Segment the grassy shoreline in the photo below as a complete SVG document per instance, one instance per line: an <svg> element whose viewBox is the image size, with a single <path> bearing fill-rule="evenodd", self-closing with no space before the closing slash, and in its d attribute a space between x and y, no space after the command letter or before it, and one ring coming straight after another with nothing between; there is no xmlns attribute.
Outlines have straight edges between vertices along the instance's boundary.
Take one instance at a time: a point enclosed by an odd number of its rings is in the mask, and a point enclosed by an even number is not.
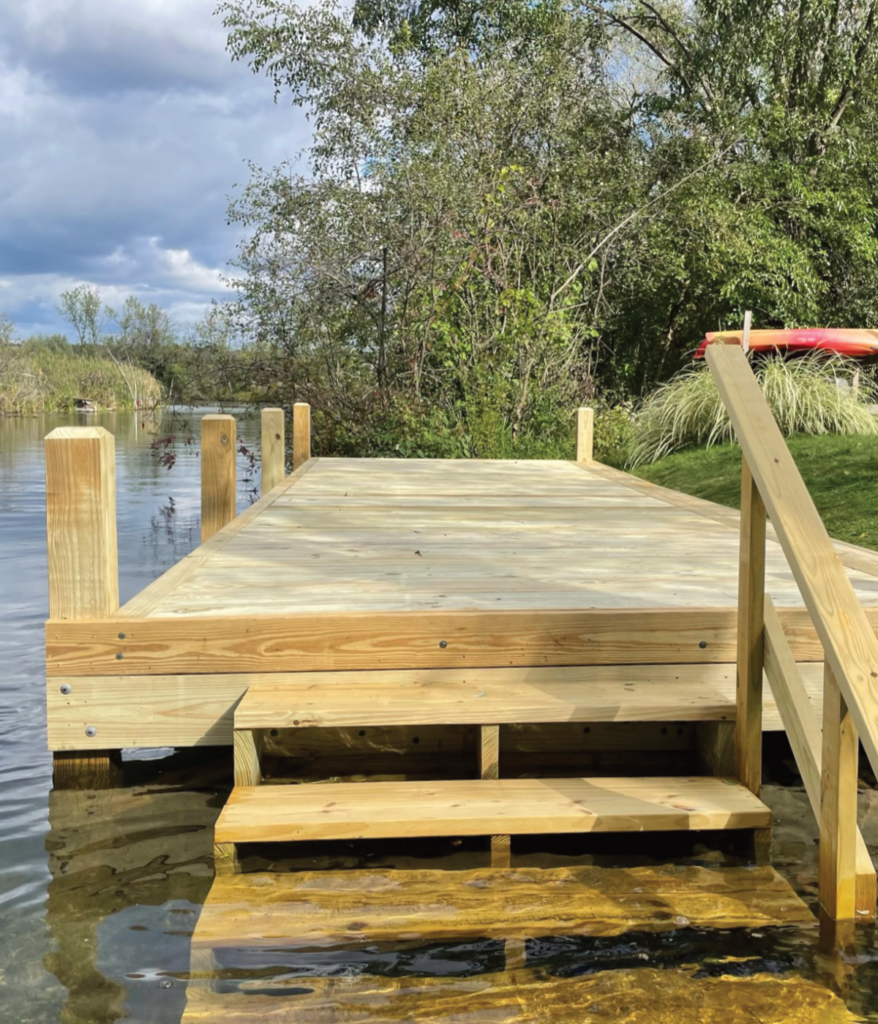
<svg viewBox="0 0 878 1024"><path fill-rule="evenodd" d="M795 436L788 439L789 448L830 535L839 540L878 550L878 436L834 435ZM706 448L691 448L671 455L655 463L638 467L632 473L651 482L735 508L739 507L740 493L741 452L737 444L724 444Z"/></svg>
<svg viewBox="0 0 878 1024"><path fill-rule="evenodd" d="M158 381L146 370L113 359L109 354L100 352L52 351L28 352L15 345L0 345L0 415L31 415L44 412L62 412L74 409L77 399L86 399L99 409L132 409L140 405L153 405L161 399L162 392Z"/></svg>

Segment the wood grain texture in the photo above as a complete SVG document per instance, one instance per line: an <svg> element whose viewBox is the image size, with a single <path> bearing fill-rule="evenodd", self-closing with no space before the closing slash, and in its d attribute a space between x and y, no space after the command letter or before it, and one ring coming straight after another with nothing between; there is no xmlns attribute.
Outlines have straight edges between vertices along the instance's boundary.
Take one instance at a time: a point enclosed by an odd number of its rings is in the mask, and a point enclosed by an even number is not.
<svg viewBox="0 0 878 1024"><path fill-rule="evenodd" d="M736 649L735 612L731 609L680 610L676 609L630 608L616 611L555 609L490 612L351 612L344 616L320 613L276 616L165 618L114 618L76 621L49 620L46 625L48 677L118 675L121 669L133 675L438 668L636 664L716 664L734 661ZM778 610L796 661L822 661L822 648L807 613L793 608ZM878 621L878 609L869 610L869 620Z"/></svg>
<svg viewBox="0 0 878 1024"><path fill-rule="evenodd" d="M601 972L572 978L558 977L541 970L522 970L465 977L392 978L363 975L319 979L308 976L306 991L300 979L266 979L236 992L216 992L189 984L183 1024L382 1024L486 1024L588 1024L602 1020L631 1024L798 1024L851 1024L862 1019L847 1010L843 999L824 986L795 974L786 976L764 973L743 977L706 977L694 968L673 971L644 967ZM289 998L278 998L286 984L292 989ZM272 995L259 992L260 985L272 988Z"/></svg>
<svg viewBox="0 0 878 1024"><path fill-rule="evenodd" d="M774 869L679 867L606 868L577 866L554 868L479 869L462 871L381 869L242 875L218 879L207 896L192 939L193 949L295 945L310 947L333 946L354 940L365 943L468 941L484 938L533 938L561 934L605 937L640 931L661 932L684 928L731 929L814 923L814 917L786 881Z"/></svg>
<svg viewBox="0 0 878 1024"><path fill-rule="evenodd" d="M495 779L499 777L500 730L498 725L483 725L480 729L480 778L485 779Z"/></svg>
<svg viewBox="0 0 878 1024"><path fill-rule="evenodd" d="M819 857L819 897L821 909L833 920L851 920L856 918L856 868L858 741L856 729L831 668L827 663L825 670L821 777L821 803Z"/></svg>
<svg viewBox="0 0 878 1024"><path fill-rule="evenodd" d="M256 786L262 782L261 758L262 744L262 734L249 730L235 730L233 739L234 779L236 786Z"/></svg>
<svg viewBox="0 0 878 1024"><path fill-rule="evenodd" d="M270 673L84 677L60 676L47 680L48 743L51 750L71 750L157 746L231 745L235 708L246 690L291 686L291 692L309 691L301 709L315 716L314 720L337 729L350 717L345 705L330 692L315 700L315 690L336 685L359 713L356 727L374 725L376 719L411 717L419 727L427 717L454 719L472 717L472 703L461 696L483 692L495 707L490 716L496 721L515 713L520 721L579 721L585 706L573 695L589 685L588 711L592 745L600 738L600 724L631 720L640 715L651 722L733 722L735 714L735 666L722 664L701 666L623 666L541 669L537 668L483 669L474 678L469 670L432 670L380 673L375 696L384 703L365 707L357 698L356 681L367 687L374 686L374 673ZM822 714L822 663L807 663L798 665L818 722ZM774 698L766 692L763 725L767 732L784 728ZM401 685L414 687L422 696L420 711L413 710L411 702L390 696ZM297 728L290 704L279 695L276 718L284 728ZM629 725L623 734L644 749L652 749L648 736ZM619 734L608 735L600 749L621 749ZM490 695L502 693L508 687L510 705L498 707ZM90 739L84 735L87 724L97 725L99 734ZM527 697L531 687L538 687L539 700ZM713 766L706 773L721 774Z"/></svg>
<svg viewBox="0 0 878 1024"><path fill-rule="evenodd" d="M707 347L707 359L743 451L825 651L825 655L845 699L873 768L878 769L878 644L873 629L832 546L830 538L743 353L737 347L716 345Z"/></svg>
<svg viewBox="0 0 878 1024"><path fill-rule="evenodd" d="M283 481L285 474L285 423L284 410L279 408L262 408L261 413L261 490L263 495L267 494Z"/></svg>
<svg viewBox="0 0 878 1024"><path fill-rule="evenodd" d="M115 478L115 452L113 436L102 427L61 427L52 431L45 439L49 601L50 614L57 619L97 618L114 614L119 606Z"/></svg>
<svg viewBox="0 0 878 1024"><path fill-rule="evenodd" d="M576 422L576 439L575 462L580 463L591 463L593 459L594 435L594 408L578 408Z"/></svg>
<svg viewBox="0 0 878 1024"><path fill-rule="evenodd" d="M120 610L123 615L138 617L148 615L162 599L179 588L209 559L214 556L255 519L285 495L316 464L317 460L311 460L284 480L273 490L255 502L218 533L205 542L130 600Z"/></svg>
<svg viewBox="0 0 878 1024"><path fill-rule="evenodd" d="M296 470L311 458L311 410L309 404L296 402L293 407L293 469Z"/></svg>
<svg viewBox="0 0 878 1024"><path fill-rule="evenodd" d="M735 737L736 777L758 797L761 790L762 764L762 717L763 649L766 537L766 514L764 504L755 485L745 458L742 462L740 551L737 634L737 707Z"/></svg>
<svg viewBox="0 0 878 1024"><path fill-rule="evenodd" d="M420 783L341 783L330 786L265 786L234 789L215 826L216 842L282 842L319 839L398 838L413 836L442 836L754 828L769 826L772 812L744 787L729 779L659 777L632 779L507 779Z"/></svg>
<svg viewBox="0 0 878 1024"><path fill-rule="evenodd" d="M233 416L212 414L201 418L201 540L203 544L236 517L236 422Z"/></svg>
<svg viewBox="0 0 878 1024"><path fill-rule="evenodd" d="M278 679L270 675L251 685L234 713L237 728L293 728L423 724L490 724L524 722L677 721L730 720L729 696L735 686L732 666L674 665L628 665L564 668L392 671L337 673L299 673Z"/></svg>
<svg viewBox="0 0 878 1024"><path fill-rule="evenodd" d="M818 823L821 816L822 710L819 715L809 699L807 689L790 650L774 605L770 597L765 598L765 674L775 700L813 811ZM876 874L870 854L859 828L857 828L856 845L856 909L859 916L874 916L876 911Z"/></svg>

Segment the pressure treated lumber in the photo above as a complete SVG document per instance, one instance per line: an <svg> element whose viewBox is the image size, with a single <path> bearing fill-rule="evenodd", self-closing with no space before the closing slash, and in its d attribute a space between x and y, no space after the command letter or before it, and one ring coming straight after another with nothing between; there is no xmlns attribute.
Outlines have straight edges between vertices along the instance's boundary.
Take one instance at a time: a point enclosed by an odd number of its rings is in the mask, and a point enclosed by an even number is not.
<svg viewBox="0 0 878 1024"><path fill-rule="evenodd" d="M309 404L296 402L293 407L293 469L296 470L311 458L311 410Z"/></svg>
<svg viewBox="0 0 878 1024"><path fill-rule="evenodd" d="M575 459L577 463L591 463L593 459L594 435L594 408L579 408L577 412L576 439Z"/></svg>
<svg viewBox="0 0 878 1024"><path fill-rule="evenodd" d="M683 928L749 928L814 923L814 917L790 886L773 868L638 867L621 869L577 866L556 868L477 869L462 871L377 869L218 876L204 904L192 940L193 951L227 947L330 946L355 941L368 943L470 941L482 938L532 938L565 933L605 938L630 932L661 932Z"/></svg>
<svg viewBox="0 0 878 1024"><path fill-rule="evenodd" d="M98 618L115 614L119 605L116 514L114 437L102 427L58 427L45 438L46 470L46 495L50 616L60 620Z"/></svg>
<svg viewBox="0 0 878 1024"><path fill-rule="evenodd" d="M473 835L757 828L770 826L771 812L754 795L733 780L658 777L599 779L504 779L443 782L340 783L329 786L266 786L234 789L217 822L214 835L218 843L279 842L299 840Z"/></svg>
<svg viewBox="0 0 878 1024"><path fill-rule="evenodd" d="M234 712L237 729L334 727L379 725L536 723L555 722L730 720L729 694L735 682L732 666L704 666L687 664L520 669L442 670L333 673L301 673L276 680L272 674L252 683Z"/></svg>
<svg viewBox="0 0 878 1024"><path fill-rule="evenodd" d="M343 618L323 612L281 616L154 617L72 621L48 620L46 627L48 677L117 675L122 667L132 674L264 672L410 668L450 668L600 664L711 664L732 662L735 657L735 612L731 609L680 610L676 609L627 608L616 610L537 610L531 611L374 613L353 611ZM797 661L822 661L822 649L806 612L784 608L779 612ZM869 616L878 621L875 608Z"/></svg>
<svg viewBox="0 0 878 1024"><path fill-rule="evenodd" d="M825 667L821 777L821 799L818 894L821 908L834 921L854 920L856 915L856 870L858 739L851 715L834 677L831 667L827 663Z"/></svg>
<svg viewBox="0 0 878 1024"><path fill-rule="evenodd" d="M233 416L211 414L201 418L201 539L203 544L236 517L236 422Z"/></svg>
<svg viewBox="0 0 878 1024"><path fill-rule="evenodd" d="M804 681L790 650L774 605L769 595L765 598L765 672L799 769L815 818L819 822L821 817L822 701L819 714L809 699ZM876 874L869 851L858 827L856 841L856 895L855 906L858 916L874 916L876 911Z"/></svg>
<svg viewBox="0 0 878 1024"><path fill-rule="evenodd" d="M218 992L189 983L183 1024L384 1024L397 1021L430 1024L484 1024L489 1021L505 1024L586 1024L600 1020L633 1024L809 1024L852 1024L859 1019L845 1008L844 1000L825 987L795 974L784 976L762 973L744 977L699 975L696 969L663 970L644 966L569 978L555 976L543 970L511 969L501 974L485 974L463 977L379 977L367 975L327 978L256 978L236 992ZM288 997L283 996L284 987L291 989Z"/></svg>
<svg viewBox="0 0 878 1024"><path fill-rule="evenodd" d="M263 408L261 412L261 488L263 496L269 492L283 480L285 473L285 429L283 408Z"/></svg>
<svg viewBox="0 0 878 1024"><path fill-rule="evenodd" d="M578 720L580 712L564 702L578 681L592 690L589 710L592 742L600 736L600 724L633 719L640 711L649 722L735 723L735 674L733 665L695 665L480 669L477 678L467 669L361 673L228 673L193 675L61 676L47 680L48 742L51 750L69 750L163 746L231 745L235 708L248 688L307 687L312 696L303 705L316 726L341 728L350 715L335 698L320 702L313 693L322 686L341 686L356 696L355 678L368 688L377 677L379 691L389 700L386 687L413 686L424 692L420 715L411 708L411 702L399 701L397 718L412 711L411 726L422 726L423 714L464 720L472 712L470 704L459 699L461 692L471 692L472 678L485 694L484 701L507 688L511 698L507 712L491 712L498 721L514 713L531 722ZM822 713L823 664L801 663L799 669L818 722ZM766 691L763 722L765 732L784 728L774 698ZM351 728L365 726L387 716L382 707L365 707L358 699L352 705L362 717ZM278 721L292 729L289 706L282 697L278 702ZM644 746L647 736L629 725L623 737ZM459 710L444 715L446 685L450 702L458 701ZM524 697L534 685L540 690L539 704ZM98 734L89 740L84 731L89 723L98 725ZM732 774L733 764L725 773L712 763L706 774ZM619 749L620 737L615 734L606 741Z"/></svg>
<svg viewBox="0 0 878 1024"><path fill-rule="evenodd" d="M707 347L707 359L746 459L825 650L825 654L874 769L878 769L878 640L841 564L834 551L829 536L743 353L735 346L712 345Z"/></svg>
<svg viewBox="0 0 878 1024"><path fill-rule="evenodd" d="M766 515L765 508L746 461L742 459L740 551L738 602L737 705L735 739L736 777L758 797L761 790L762 760L762 712L764 608L766 541Z"/></svg>

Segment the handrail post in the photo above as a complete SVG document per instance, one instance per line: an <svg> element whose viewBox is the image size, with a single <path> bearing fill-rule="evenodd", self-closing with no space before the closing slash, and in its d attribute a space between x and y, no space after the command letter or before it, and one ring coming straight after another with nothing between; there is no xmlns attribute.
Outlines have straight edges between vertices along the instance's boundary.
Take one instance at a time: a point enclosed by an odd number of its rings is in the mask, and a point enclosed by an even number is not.
<svg viewBox="0 0 878 1024"><path fill-rule="evenodd" d="M579 463L589 463L593 461L594 430L594 412L592 408L582 407L577 410L576 442L575 461Z"/></svg>
<svg viewBox="0 0 878 1024"><path fill-rule="evenodd" d="M858 740L857 731L828 662L824 669L824 692L819 853L819 902L824 914L834 921L856 919L856 875Z"/></svg>
<svg viewBox="0 0 878 1024"><path fill-rule="evenodd" d="M236 420L230 415L205 415L201 421L201 454L202 464L201 487L201 543L206 541L236 517Z"/></svg>
<svg viewBox="0 0 878 1024"><path fill-rule="evenodd" d="M737 778L758 797L761 790L762 758L762 704L764 645L764 605L766 538L766 509L744 456L742 466L739 579L738 596L736 726L735 746Z"/></svg>
<svg viewBox="0 0 878 1024"><path fill-rule="evenodd" d="M311 458L311 409L309 404L298 402L293 406L293 471L297 469Z"/></svg>
<svg viewBox="0 0 878 1024"><path fill-rule="evenodd" d="M265 495L284 479L285 441L284 410L279 408L264 408L261 412L261 493Z"/></svg>

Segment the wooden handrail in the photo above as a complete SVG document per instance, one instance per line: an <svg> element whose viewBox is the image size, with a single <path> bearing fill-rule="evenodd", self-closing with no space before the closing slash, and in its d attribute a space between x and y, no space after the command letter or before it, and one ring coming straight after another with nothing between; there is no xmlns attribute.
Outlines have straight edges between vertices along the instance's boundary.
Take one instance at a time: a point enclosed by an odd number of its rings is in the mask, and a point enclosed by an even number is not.
<svg viewBox="0 0 878 1024"><path fill-rule="evenodd" d="M878 642L835 549L747 360L740 347L713 344L706 348L707 360L732 423L740 445L824 649L826 657L853 718L874 771L878 772Z"/></svg>
<svg viewBox="0 0 878 1024"><path fill-rule="evenodd" d="M743 452L741 590L739 594L738 711L752 703L752 713L738 723L738 740L753 745L758 737L761 702L761 658L778 685L778 705L785 701L791 725L785 724L812 801L815 797L813 732L794 706L804 695L797 672L790 672L786 646L781 647L777 633L779 621L769 601L764 619L755 622L752 612L758 573L746 572L745 561L759 560L759 544L744 540L745 526L753 522L758 505L767 511L823 647L825 666L822 750L820 760L820 850L819 895L821 908L833 920L851 919L859 911L874 914L874 906L859 906L865 888L858 886L857 775L859 737L874 768L878 772L878 641L800 474L743 351L737 346L711 345L705 355ZM770 623L774 628L774 639L766 635Z"/></svg>

